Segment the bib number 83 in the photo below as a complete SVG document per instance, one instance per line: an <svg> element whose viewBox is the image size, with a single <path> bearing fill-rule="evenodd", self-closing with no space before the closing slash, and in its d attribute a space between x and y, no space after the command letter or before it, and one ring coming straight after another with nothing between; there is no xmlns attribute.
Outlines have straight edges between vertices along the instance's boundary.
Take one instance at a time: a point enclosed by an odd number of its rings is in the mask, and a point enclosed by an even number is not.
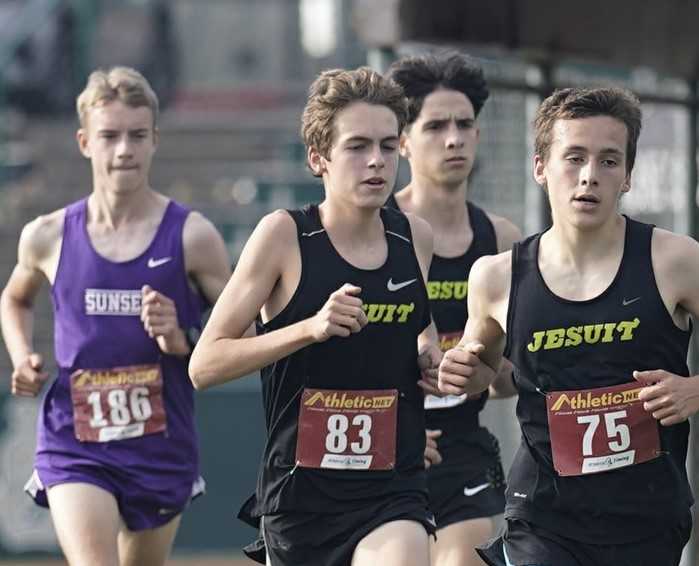
<svg viewBox="0 0 699 566"><path fill-rule="evenodd" d="M604 419L607 436L610 440L607 445L612 452L621 452L627 450L631 443L630 432L629 427L625 424L617 422L627 416L626 410L604 413ZM586 424L587 428L583 436L582 450L584 456L589 456L593 455L593 439L596 431L601 421L600 414L582 415L577 417L578 424Z"/></svg>
<svg viewBox="0 0 699 566"><path fill-rule="evenodd" d="M325 443L326 450L331 453L338 454L344 453L348 445L348 437L347 433L350 426L349 418L343 414L334 414L329 417L327 421L328 432ZM353 417L351 424L354 427L358 427L358 441L349 442L350 451L355 454L365 454L371 449L371 437L370 433L372 424L371 416L364 414L358 414Z"/></svg>

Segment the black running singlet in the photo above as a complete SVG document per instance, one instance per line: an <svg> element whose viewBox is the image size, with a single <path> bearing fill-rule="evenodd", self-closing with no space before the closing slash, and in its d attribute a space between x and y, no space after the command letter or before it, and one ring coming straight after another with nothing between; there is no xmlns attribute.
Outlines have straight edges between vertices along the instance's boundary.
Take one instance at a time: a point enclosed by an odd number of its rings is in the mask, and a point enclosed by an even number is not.
<svg viewBox="0 0 699 566"><path fill-rule="evenodd" d="M693 501L685 469L689 426L687 422L667 427L652 423L639 435L629 421L629 402L635 393L633 371L661 369L683 376L689 376L686 362L690 332L678 328L665 307L657 287L651 260L652 226L627 218L623 258L614 280L606 290L592 300L570 301L555 295L545 283L538 267L540 233L514 246L512 264L512 281L508 315L505 356L513 362L519 394L517 414L522 430L522 441L508 478L506 518L520 518L567 537L587 543L622 543L639 539L684 520ZM653 435L657 447L657 457L644 461L640 448ZM569 441L552 448L551 436L569 432ZM611 386L631 389L632 393L608 393ZM578 462L573 466L558 455L578 456Z"/></svg>
<svg viewBox="0 0 699 566"><path fill-rule="evenodd" d="M258 483L255 514L261 515L288 511L339 512L364 506L374 497L413 490L426 491L423 455L425 444L423 394L417 383L420 373L417 363L417 338L430 322L427 294L413 244L409 221L402 213L387 209L380 210L389 252L382 267L370 270L357 268L341 257L334 247L322 225L317 205L310 205L301 210L289 211L297 226L302 263L300 283L287 306L270 322L258 325L258 334L269 332L311 317L319 311L332 293L346 283L359 286L369 322L360 332L346 337L333 337L325 342L308 346L262 369L262 386L268 436ZM397 427L394 468L390 469L319 469L298 464L296 448L301 399L305 390L344 390L345 395L316 395L306 399L306 405L363 403L366 399L355 400L352 390L397 390ZM374 432L361 416L356 421L339 417L328 423L328 430L322 430L331 460L333 451L347 442L346 436L359 427L361 437L353 436L360 452L369 445L368 437Z"/></svg>
<svg viewBox="0 0 699 566"><path fill-rule="evenodd" d="M431 312L439 334L441 350L446 351L454 347L461 340L468 315L467 306L468 278L471 268L480 256L498 254L497 241L494 227L487 214L479 207L469 202L467 204L469 219L473 235L472 243L462 255L454 257L444 257L434 254L429 272L427 288ZM475 398L467 400L465 396L453 396L439 397L428 395L425 400L427 428L442 430L445 438L451 440L468 437L479 425L478 414L483 408L488 397L487 391ZM392 194L387 203L387 206L400 210L395 198Z"/></svg>

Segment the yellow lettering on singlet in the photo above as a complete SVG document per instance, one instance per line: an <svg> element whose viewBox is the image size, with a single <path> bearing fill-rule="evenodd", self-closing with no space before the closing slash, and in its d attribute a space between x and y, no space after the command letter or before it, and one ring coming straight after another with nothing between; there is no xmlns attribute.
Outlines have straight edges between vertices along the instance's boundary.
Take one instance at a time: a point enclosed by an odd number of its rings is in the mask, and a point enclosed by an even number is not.
<svg viewBox="0 0 699 566"><path fill-rule="evenodd" d="M429 300L463 300L467 297L468 289L468 280L446 280L444 281L428 281L427 286L428 296Z"/></svg>
<svg viewBox="0 0 699 566"><path fill-rule="evenodd" d="M369 323L382 323L387 324L394 323L404 323L408 321L409 315L415 310L415 304L411 302L408 304L399 304L365 303L362 307L367 316Z"/></svg>
<svg viewBox="0 0 699 566"><path fill-rule="evenodd" d="M527 351L534 353L541 349L550 350L572 347L577 347L583 344L611 343L617 341L633 341L635 329L640 325L639 317L629 321L605 322L580 326L572 326L565 328L557 328L533 331L531 340L527 345Z"/></svg>

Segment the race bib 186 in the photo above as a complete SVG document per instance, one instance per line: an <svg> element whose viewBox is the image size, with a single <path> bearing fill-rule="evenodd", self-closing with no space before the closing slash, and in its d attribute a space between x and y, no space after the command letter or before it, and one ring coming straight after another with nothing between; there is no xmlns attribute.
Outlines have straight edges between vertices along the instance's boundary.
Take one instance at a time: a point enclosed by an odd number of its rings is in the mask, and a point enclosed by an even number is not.
<svg viewBox="0 0 699 566"><path fill-rule="evenodd" d="M398 395L396 390L339 390L305 389L301 397L296 450L296 461L299 466L311 468L353 470L389 470L395 468L397 413Z"/></svg>
<svg viewBox="0 0 699 566"><path fill-rule="evenodd" d="M652 415L645 411L638 397L641 388L636 382L617 386L584 390L558 391L547 394L547 412L554 467L560 476L573 476L608 471L644 462L656 458L660 452L658 425Z"/></svg>
<svg viewBox="0 0 699 566"><path fill-rule="evenodd" d="M80 441L103 442L131 438L166 431L166 417L163 405L162 393L163 383L160 365L154 364L101 369L83 369L75 371L71 376L71 395L73 406L75 436Z"/></svg>

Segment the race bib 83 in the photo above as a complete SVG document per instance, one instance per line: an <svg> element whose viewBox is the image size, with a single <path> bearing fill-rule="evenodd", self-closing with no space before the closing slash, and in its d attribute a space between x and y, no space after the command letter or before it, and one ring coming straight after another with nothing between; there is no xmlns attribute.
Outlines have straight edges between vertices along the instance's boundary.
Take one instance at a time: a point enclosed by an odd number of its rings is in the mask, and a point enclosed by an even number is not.
<svg viewBox="0 0 699 566"><path fill-rule="evenodd" d="M394 468L396 455L397 390L339 390L305 389L301 397L296 450L296 462L300 467L351 470L389 470Z"/></svg>

